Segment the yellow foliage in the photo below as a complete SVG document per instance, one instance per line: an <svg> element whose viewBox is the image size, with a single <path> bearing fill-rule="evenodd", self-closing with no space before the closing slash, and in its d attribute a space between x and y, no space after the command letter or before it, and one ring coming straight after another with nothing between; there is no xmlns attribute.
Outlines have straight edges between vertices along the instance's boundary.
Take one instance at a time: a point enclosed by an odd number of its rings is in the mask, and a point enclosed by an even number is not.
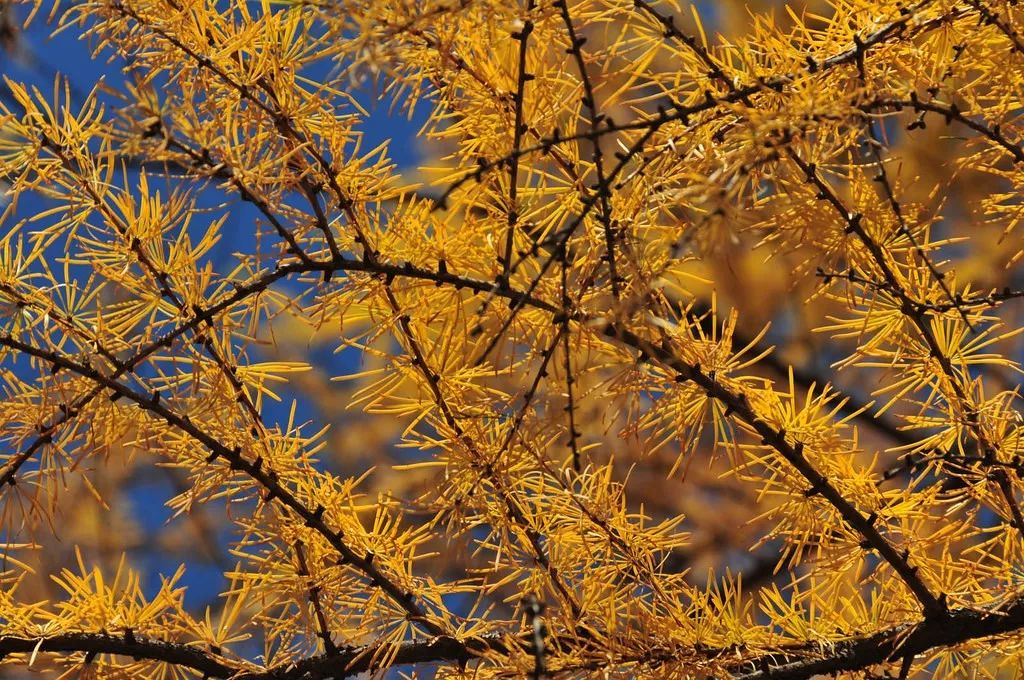
<svg viewBox="0 0 1024 680"><path fill-rule="evenodd" d="M1024 676L1024 457L1020 401L1023 130L1024 6L1013 0L835 0L787 5L636 0L85 0L68 3L33 1L0 4L3 49L17 48L19 26L43 22L86 39L110 75L87 89L58 76L50 93L7 77L0 105L0 531L0 664L65 677L290 679L410 672L441 677L864 678ZM385 145L363 141L375 115L367 95L425 120L415 140L426 159L417 171L398 170ZM189 600L191 570L211 566L225 579L211 602Z"/></svg>

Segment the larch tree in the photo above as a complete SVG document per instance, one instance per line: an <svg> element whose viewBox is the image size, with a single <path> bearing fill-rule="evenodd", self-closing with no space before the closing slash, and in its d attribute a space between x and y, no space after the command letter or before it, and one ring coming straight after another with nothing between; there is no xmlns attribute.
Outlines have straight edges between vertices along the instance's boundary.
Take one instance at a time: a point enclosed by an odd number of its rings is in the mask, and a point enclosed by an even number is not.
<svg viewBox="0 0 1024 680"><path fill-rule="evenodd" d="M108 75L95 84L54 76L52 90L7 78L0 104L0 497L0 673L75 678L338 678L364 673L392 677L899 678L1024 677L1024 440L1019 398L1024 200L1024 9L1014 0L835 0L782 6L631 0L37 0L0 7L0 46L12 56L29 28L79 35ZM402 171L363 134L388 108L419 119L420 168Z"/></svg>

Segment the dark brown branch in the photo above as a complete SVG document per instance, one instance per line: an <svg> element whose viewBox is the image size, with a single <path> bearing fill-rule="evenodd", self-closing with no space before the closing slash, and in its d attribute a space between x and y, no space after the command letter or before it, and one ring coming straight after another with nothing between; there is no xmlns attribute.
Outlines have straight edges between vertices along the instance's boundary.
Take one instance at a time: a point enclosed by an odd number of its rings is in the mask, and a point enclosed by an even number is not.
<svg viewBox="0 0 1024 680"><path fill-rule="evenodd" d="M519 218L518 195L519 152L522 144L522 136L526 126L523 121L524 111L525 87L527 82L533 79L533 75L527 72L527 57L529 37L534 27L531 16L535 6L535 0L528 0L522 28L512 33L511 37L519 42L517 81L514 102L514 117L513 142L509 165L509 204L507 214L507 228L504 252L500 255L502 268L500 279L507 283L509 279L515 232Z"/></svg>
<svg viewBox="0 0 1024 680"><path fill-rule="evenodd" d="M431 282L436 285L448 284L457 289L465 288L478 293L488 292L515 302L521 301L525 304L554 313L559 310L556 306L517 290L477 279L420 267L407 263L403 265L378 263L373 265L353 258L343 257L338 261L305 263L299 262L277 266L273 271L245 284L235 284L233 293L204 309L193 310L194 316L167 333L163 334L136 352L131 358L121 361L109 377L117 379L133 371L146 359L162 348L168 348L181 336L244 300L269 288L273 283L292 275L316 272L362 272L385 278L403 277ZM41 447L51 442L57 430L81 412L88 403L103 390L98 386L70 403L62 406L60 415L48 424L41 426L39 434L26 449L9 461L0 473L0 491L7 485L13 485L18 471Z"/></svg>
<svg viewBox="0 0 1024 680"><path fill-rule="evenodd" d="M609 181L605 175L603 155L599 131L603 122L609 125L615 124L606 115L601 113L598 106L593 85L584 58L582 48L587 38L577 35L568 5L567 0L557 0L552 4L559 9L569 37L570 44L567 50L573 57L577 67L584 92L582 103L589 113L590 130L592 135L592 159L597 179L594 189L597 195L600 206L599 217L604 230L606 253L613 296L617 299L620 293L620 277L617 270L615 255L615 238L611 214ZM574 465L578 466L578 454L573 443Z"/></svg>
<svg viewBox="0 0 1024 680"><path fill-rule="evenodd" d="M869 112L882 108L890 108L898 110L909 108L919 113L931 112L941 115L947 124L954 120L985 137L1004 149L1012 157L1014 162L1019 164L1024 163L1024 146L1011 140L1003 133L999 124L988 125L984 122L968 116L954 104L944 104L935 100L925 101L919 98L915 93L911 93L910 97L906 99L895 97L882 97L860 105L861 110Z"/></svg>
<svg viewBox="0 0 1024 680"><path fill-rule="evenodd" d="M558 253L565 249L569 240L598 201L591 195L584 199L584 209L559 233L555 250L545 261L525 292L525 296L531 296L547 273L551 266L558 258ZM641 151L660 126L660 125L648 129L628 150L620 156L619 161L609 174L607 182L613 181L633 157ZM504 334L511 325L524 304L516 301L511 307L508 315L499 329L476 361L478 365L483 362L493 349L497 346ZM559 310L566 314L568 310Z"/></svg>
<svg viewBox="0 0 1024 680"><path fill-rule="evenodd" d="M326 654L332 654L338 649L333 640L321 600L320 594L321 586L313 583L311 574L308 568L304 547L301 541L297 541L294 546L298 566L297 573L300 577L311 580L307 590L309 601L313 608L317 629L317 635L321 638Z"/></svg>
<svg viewBox="0 0 1024 680"><path fill-rule="evenodd" d="M979 14L980 23L995 25L1012 43L1012 50L1020 54L1024 55L1024 42L1021 38L1020 32L1013 28L1008 19L1002 18L1000 14L990 8L980 0L967 0L968 4L975 8ZM1012 0L1010 4L1016 4L1016 0Z"/></svg>
<svg viewBox="0 0 1024 680"><path fill-rule="evenodd" d="M624 123L616 123L608 118L597 132L589 130L571 135L556 134L542 139L536 145L519 149L518 157L540 152L548 152L562 144L585 140L596 143L601 137L626 131L657 129L672 121L686 122L695 115L745 100L759 92L768 91L781 92L788 84L803 74L794 72L757 79L756 83L730 87L729 93L716 97L711 91L700 101L692 105L674 104L672 111L663 109L652 116ZM804 72L810 74L823 73L839 66L854 63L863 49L883 44L892 38L901 36L919 16L915 13L935 0L926 0L917 5L914 11L909 11L868 35L852 47L820 60L809 57ZM507 155L493 159L480 159L476 168L450 184L435 200L435 208L444 208L453 193L470 181L480 181L484 174L511 162L512 155ZM966 14L965 8L954 8L938 16L915 25L917 31L934 29Z"/></svg>
<svg viewBox="0 0 1024 680"><path fill-rule="evenodd" d="M232 663L220 656L204 650L199 646L184 643L155 640L136 636L129 631L122 635L113 635L105 633L65 633L56 635L35 637L0 636L0 655L46 653L85 653L90 655L103 654L132 657L137 659L165 663L192 670L212 678L232 678L239 670L239 665Z"/></svg>
<svg viewBox="0 0 1024 680"><path fill-rule="evenodd" d="M996 448L982 428L979 419L978 407L972 401L955 371L950 358L943 349L925 313L900 283L896 273L886 257L884 249L864 228L862 214L849 211L833 187L823 180L815 166L804 161L792 151L789 156L804 173L811 184L818 190L820 199L826 201L837 213L846 226L846 232L855 235L868 251L874 263L879 269L890 291L900 302L901 313L914 324L928 349L929 355L937 361L952 390L951 401L956 403L963 412L966 424L976 441L980 456L994 459ZM1011 511L1010 523L1024 537L1024 517L1019 508L1010 483L1005 471L996 471L999 488Z"/></svg>
<svg viewBox="0 0 1024 680"><path fill-rule="evenodd" d="M569 256L567 250L563 247L561 251L561 272L560 281L563 312L558 315L561 326L561 336L563 347L563 368L565 372L566 400L566 411L568 419L568 439L567 443L571 451L573 470L579 474L581 468L580 453L578 443L579 433L576 428L575 402L573 385L576 379L572 369L572 361L570 341L571 332L570 321L570 310L572 306L568 291L568 280Z"/></svg>
<svg viewBox="0 0 1024 680"><path fill-rule="evenodd" d="M156 640L138 636L127 630L123 635L79 632L36 637L0 636L0 656L16 654L51 653L124 656L136 659L169 664L194 671L206 677L239 680L297 680L310 677L329 678L345 678L369 671L381 670L373 661L374 646L344 647L335 652L264 670L245 671L242 663L234 662L194 644ZM465 663L488 651L502 652L506 649L497 637L474 638L462 641L448 636L439 636L430 640L405 642L400 645L391 662L391 667L411 664L449 662Z"/></svg>
<svg viewBox="0 0 1024 680"><path fill-rule="evenodd" d="M915 305L919 309L936 313L944 313L959 308L967 309L986 308L994 308L1007 301L1024 298L1024 290L1017 290L1006 287L1001 290L992 289L988 294L976 294L966 297L958 293L954 294L952 303L931 303L918 300ZM890 294L894 294L888 282L881 280L874 280L866 277L855 271L827 271L818 267L816 276L823 279L826 284L835 279L841 279Z"/></svg>
<svg viewBox="0 0 1024 680"><path fill-rule="evenodd" d="M265 502L278 502L293 512L309 527L322 536L340 556L342 560L366 576L371 583L382 591L415 622L432 635L443 635L447 631L428 616L427 612L417 601L415 596L390 579L375 563L372 555L365 555L357 552L344 542L342 533L331 529L326 522L322 508L311 509L302 503L280 480L276 473L262 464L262 459L247 461L239 448L230 448L195 425L189 417L180 415L162 403L111 378L89 365L82 364L53 351L38 348L20 341L7 334L0 334L0 345L37 358L55 367L71 371L92 381L119 398L125 398L196 440L210 451L209 460L223 459L232 469L245 473L266 491Z"/></svg>
<svg viewBox="0 0 1024 680"><path fill-rule="evenodd" d="M894 626L874 634L833 641L827 645L816 643L786 646L779 651L732 667L735 680L803 680L816 676L863 669L875 665L915 657L934 649L1016 632L1024 626L1024 598L1017 598L999 612L985 612L974 609L952 609L944 619ZM100 633L65 633L46 637L0 636L0 655L41 653L77 653L108 654L167 663L194 670L211 678L234 678L238 680L296 680L307 677L343 678L379 668L371 662L373 647L345 647L334 653L309 658L286 667L246 672L224 658L190 644L152 640L131 634L115 635ZM446 635L429 640L401 643L392 662L393 666L425 663L468 662L487 652L508 653L508 648L495 636L460 641ZM632 661L656 666L674 659L668 655L653 655ZM704 649L701 653L711 660L733 655L728 649ZM530 639L520 642L521 649L529 653L532 649ZM603 667L632 660L611 658ZM570 672L571 668L558 668L553 672Z"/></svg>
<svg viewBox="0 0 1024 680"><path fill-rule="evenodd" d="M1024 626L1024 598L1018 598L1000 612L986 612L973 609L952 609L945 618L911 624L898 625L871 635L846 639L823 645L816 643L767 655L737 667L733 672L736 680L802 680L822 675L830 675L845 671L856 671L878 664L897 661L922 654L936 648L953 646L973 640L1016 632Z"/></svg>
<svg viewBox="0 0 1024 680"><path fill-rule="evenodd" d="M642 352L676 372L680 378L695 383L709 396L723 403L735 417L743 421L762 437L763 442L775 450L809 482L814 493L823 497L837 510L845 522L865 540L867 545L891 566L919 601L927 618L941 618L947 612L943 597L936 597L921 579L917 568L909 565L907 553L899 551L874 525L873 519L862 514L805 457L802 444L790 444L786 439L786 433L777 429L759 417L742 394L735 394L702 370L699 365L688 364L680 359L665 345L656 346L628 330L610 324L603 329L606 335Z"/></svg>

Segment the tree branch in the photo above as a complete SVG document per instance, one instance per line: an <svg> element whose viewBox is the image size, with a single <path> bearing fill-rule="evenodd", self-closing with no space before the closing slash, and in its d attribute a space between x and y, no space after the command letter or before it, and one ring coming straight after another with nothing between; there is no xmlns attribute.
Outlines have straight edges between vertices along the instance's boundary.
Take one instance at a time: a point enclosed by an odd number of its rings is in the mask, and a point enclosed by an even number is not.
<svg viewBox="0 0 1024 680"><path fill-rule="evenodd" d="M916 656L940 647L950 647L973 640L1016 632L1024 626L1024 598L1016 598L1003 611L989 612L963 608L950 610L946 618L896 626L871 635L856 637L824 644L816 643L786 650L778 654L769 654L737 667L733 672L736 680L803 680L819 675L830 675L845 671L857 671L874 665Z"/></svg>

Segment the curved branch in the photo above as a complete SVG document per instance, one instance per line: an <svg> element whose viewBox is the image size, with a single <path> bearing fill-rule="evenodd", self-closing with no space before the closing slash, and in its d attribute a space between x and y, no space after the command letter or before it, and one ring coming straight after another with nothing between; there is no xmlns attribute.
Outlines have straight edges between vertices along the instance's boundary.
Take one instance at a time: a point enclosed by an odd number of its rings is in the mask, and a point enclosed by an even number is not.
<svg viewBox="0 0 1024 680"><path fill-rule="evenodd" d="M1024 626L1024 597L1013 600L1002 612L988 612L963 608L951 610L943 620L897 625L873 634L849 638L822 645L818 643L788 646L784 649L732 667L731 673L736 680L804 680L815 676L862 669L874 665L923 654L940 647L948 647L980 639L1017 632ZM333 653L311 657L288 666L246 672L222 657L193 644L170 642L137 637L129 631L122 635L79 632L42 637L0 636L0 656L18 653L29 654L33 652L107 654L165 663L193 670L212 678L232 678L236 680L297 680L304 677L343 678L380 668L373 661L374 646L344 647ZM468 662L487 652L505 653L510 651L497 635L461 640L441 635L432 640L402 642L391 660L391 666L425 663ZM709 660L729 655L728 649L703 649ZM664 662L670 659L660 657L646 661ZM524 640L519 644L527 651L529 642ZM612 663L629 661L612 659ZM556 672L571 669L551 669Z"/></svg>
<svg viewBox="0 0 1024 680"><path fill-rule="evenodd" d="M242 471L259 484L265 491L264 502L276 500L293 512L309 527L322 536L339 555L344 563L350 564L367 578L405 612L410 621L418 623L431 634L436 636L445 634L446 630L431 618L412 592L404 590L376 565L372 553L364 555L356 552L346 543L342 532L332 530L325 521L323 505L312 510L301 502L281 481L275 471L265 468L260 457L251 462L243 457L240 448L230 448L195 425L188 415L181 416L156 399L135 390L104 374L90 365L82 364L53 351L38 348L20 341L5 333L0 335L0 344L51 364L54 368L68 370L90 380L111 392L113 399L125 398L187 434L210 451L208 462L221 458L234 470Z"/></svg>
<svg viewBox="0 0 1024 680"><path fill-rule="evenodd" d="M845 671L856 671L873 665L916 656L940 647L948 647L978 639L1016 632L1024 626L1024 598L1018 598L1000 612L987 612L964 608L951 610L944 619L895 626L873 634L830 643L826 646L817 643L787 650L781 654L767 654L732 671L736 680L803 680L820 675L830 675Z"/></svg>
<svg viewBox="0 0 1024 680"><path fill-rule="evenodd" d="M223 658L193 645L137 637L128 630L123 636L104 633L66 633L42 637L0 636L0 656L18 653L33 654L38 652L59 653L85 652L89 657L98 654L108 654L165 663L193 670L212 678L230 678L239 671L238 667L231 665Z"/></svg>
<svg viewBox="0 0 1024 680"><path fill-rule="evenodd" d="M681 378L697 385L709 396L725 404L727 411L752 428L762 439L765 444L773 448L810 483L807 495L821 495L835 508L846 523L864 538L865 543L890 565L918 600L928 618L941 619L946 615L945 595L935 596L919 576L917 567L910 566L907 551L901 553L874 525L876 517L864 515L833 486L812 464L804 455L802 443L790 444L786 439L786 432L776 428L759 417L743 394L734 394L696 364L691 365L678 358L666 345L654 345L628 330L609 324L604 328L604 334L640 351L667 366Z"/></svg>
<svg viewBox="0 0 1024 680"><path fill-rule="evenodd" d="M122 635L103 633L75 632L40 637L0 636L0 658L12 654L57 653L85 653L87 661L96 655L104 654L168 664L200 673L205 677L238 680L296 680L309 677L330 678L343 678L382 668L375 662L373 653L378 648L372 645L342 648L333 653L308 658L296 663L260 670L244 671L241 664L234 663L211 651L206 651L197 643L171 642L136 636L129 629ZM422 663L453 662L468 662L488 650L502 651L506 648L495 635L462 641L449 636L439 636L430 640L403 642L392 656L389 667Z"/></svg>
<svg viewBox="0 0 1024 680"><path fill-rule="evenodd" d="M966 115L955 103L945 104L934 100L928 101L921 100L915 93L911 93L908 99L889 97L884 97L862 104L859 108L866 113L879 108L892 108L898 110L908 107L918 113L934 113L943 116L947 125L954 120L983 136L1004 149L1012 158L1015 163L1020 164L1024 163L1024 146L1009 139L1001 129L999 124L989 125ZM918 126L923 127L923 123Z"/></svg>

